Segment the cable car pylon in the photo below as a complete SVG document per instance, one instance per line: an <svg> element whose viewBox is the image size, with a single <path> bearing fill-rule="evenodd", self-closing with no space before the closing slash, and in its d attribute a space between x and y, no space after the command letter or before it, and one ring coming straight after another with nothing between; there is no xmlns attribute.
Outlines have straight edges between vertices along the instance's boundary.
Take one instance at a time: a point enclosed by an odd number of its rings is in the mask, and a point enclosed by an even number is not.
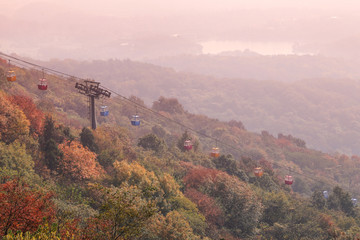
<svg viewBox="0 0 360 240"><path fill-rule="evenodd" d="M101 82L96 82L92 80L84 80L85 84L79 83L78 82L75 84L75 88L77 88L79 93L88 96L89 100L90 115L91 121L91 125L92 129L96 130L96 126L95 105L95 99L99 99L99 97L106 97L110 98L111 92L108 91L99 87L100 83Z"/></svg>

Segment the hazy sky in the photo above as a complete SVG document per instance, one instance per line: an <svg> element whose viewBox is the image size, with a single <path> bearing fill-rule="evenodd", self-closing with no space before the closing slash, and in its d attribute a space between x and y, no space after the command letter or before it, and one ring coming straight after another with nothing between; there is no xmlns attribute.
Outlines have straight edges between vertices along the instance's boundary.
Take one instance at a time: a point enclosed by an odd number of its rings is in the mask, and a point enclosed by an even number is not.
<svg viewBox="0 0 360 240"><path fill-rule="evenodd" d="M160 55L188 54L207 53L214 53L224 51L249 49L264 54L274 53L281 54L291 53L293 44L298 46L298 53L316 53L336 49L337 42L342 41L340 45L346 47L358 42L360 35L358 28L360 21L360 0L194 0L42 0L0 0L0 31L8 33L0 35L0 49L6 52L12 52L40 58L64 57L93 58L125 57L136 58L152 57ZM241 41L240 46L236 43L219 43L213 41ZM181 36L178 38L166 39L171 36ZM92 50L96 46L96 53ZM352 50L345 49L352 54ZM249 43L245 47L244 42Z"/></svg>
<svg viewBox="0 0 360 240"><path fill-rule="evenodd" d="M32 0L2 0L0 3L0 14L9 15L13 14L15 10L30 3L37 2L56 4L60 6L65 6L71 9L88 13L96 13L100 15L115 15L124 14L130 16L144 15L171 14L198 12L212 12L222 10L230 10L248 8L262 8L266 9L277 8L303 8L332 9L344 9L358 11L360 6L360 1L356 0L270 0L221 0L161 0L101 0L49 0L40 1Z"/></svg>

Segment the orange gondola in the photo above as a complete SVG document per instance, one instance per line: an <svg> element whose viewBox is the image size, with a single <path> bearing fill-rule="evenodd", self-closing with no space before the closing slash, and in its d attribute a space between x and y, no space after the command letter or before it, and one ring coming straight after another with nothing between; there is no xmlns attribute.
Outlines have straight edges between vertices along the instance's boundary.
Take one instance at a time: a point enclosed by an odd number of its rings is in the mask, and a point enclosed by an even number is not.
<svg viewBox="0 0 360 240"><path fill-rule="evenodd" d="M216 158L220 156L219 148L215 147L213 147L210 154L212 158L213 157Z"/></svg>
<svg viewBox="0 0 360 240"><path fill-rule="evenodd" d="M11 70L10 67L10 60L8 60L9 62L9 69L6 74L7 81L12 82L16 81L16 76L15 71Z"/></svg>
<svg viewBox="0 0 360 240"><path fill-rule="evenodd" d="M253 171L255 176L257 177L261 177L263 175L263 171L261 167L257 167L253 169L255 170Z"/></svg>
<svg viewBox="0 0 360 240"><path fill-rule="evenodd" d="M15 71L11 70L9 70L8 72L7 70L6 78L7 76L7 81L12 82L16 81L16 76Z"/></svg>

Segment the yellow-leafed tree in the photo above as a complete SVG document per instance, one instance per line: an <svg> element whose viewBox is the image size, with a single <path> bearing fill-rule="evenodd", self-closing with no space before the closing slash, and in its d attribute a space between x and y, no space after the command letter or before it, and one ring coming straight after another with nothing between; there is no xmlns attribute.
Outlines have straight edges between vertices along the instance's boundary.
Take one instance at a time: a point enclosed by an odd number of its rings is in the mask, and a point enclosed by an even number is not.
<svg viewBox="0 0 360 240"><path fill-rule="evenodd" d="M0 92L0 140L8 144L13 142L21 136L29 134L29 129L30 123L23 112L19 108L18 106L10 102L7 97L5 93Z"/></svg>

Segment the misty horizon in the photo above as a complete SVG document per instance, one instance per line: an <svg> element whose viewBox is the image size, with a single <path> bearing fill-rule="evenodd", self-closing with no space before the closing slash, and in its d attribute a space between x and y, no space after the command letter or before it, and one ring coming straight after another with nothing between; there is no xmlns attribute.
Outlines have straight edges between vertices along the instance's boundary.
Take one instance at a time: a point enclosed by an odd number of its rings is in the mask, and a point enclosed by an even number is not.
<svg viewBox="0 0 360 240"><path fill-rule="evenodd" d="M115 1L111 0L99 2L69 1L46 1L17 0L0 3L0 28L4 34L0 38L0 47L2 51L42 60L71 58L81 60L90 60L115 58L120 59L128 58L139 60L186 54L194 55L205 54L218 54L222 52L247 50L265 55L294 54L320 54L328 56L357 58L359 54L348 49L353 46L357 47L360 36L357 29L357 24L360 20L357 14L360 4L354 1L348 0L340 4L335 1L311 1L291 2L283 0L271 1L227 1L220 3L216 1L174 1L170 3L160 0L149 2Z"/></svg>

